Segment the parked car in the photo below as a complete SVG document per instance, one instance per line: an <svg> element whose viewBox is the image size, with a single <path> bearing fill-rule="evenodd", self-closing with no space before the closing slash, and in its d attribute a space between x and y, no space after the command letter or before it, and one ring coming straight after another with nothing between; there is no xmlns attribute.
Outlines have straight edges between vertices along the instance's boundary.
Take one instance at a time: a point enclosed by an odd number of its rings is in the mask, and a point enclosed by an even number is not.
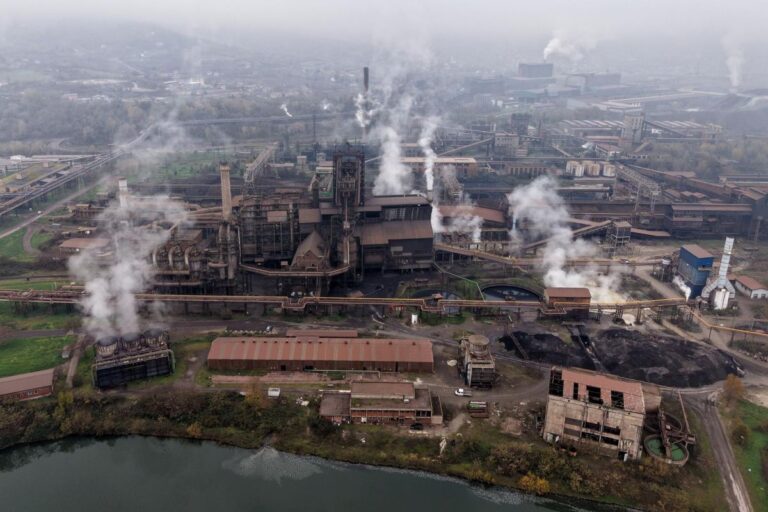
<svg viewBox="0 0 768 512"><path fill-rule="evenodd" d="M472 394L471 390L462 388L457 388L454 393L456 396L463 397L470 397L473 395Z"/></svg>

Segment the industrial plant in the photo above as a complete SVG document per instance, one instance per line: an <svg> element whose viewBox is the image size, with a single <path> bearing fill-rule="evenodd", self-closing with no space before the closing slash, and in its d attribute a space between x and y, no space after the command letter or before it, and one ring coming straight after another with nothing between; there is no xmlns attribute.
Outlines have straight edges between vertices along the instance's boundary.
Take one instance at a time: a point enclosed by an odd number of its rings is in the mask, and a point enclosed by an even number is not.
<svg viewBox="0 0 768 512"><path fill-rule="evenodd" d="M206 78L122 65L134 71L119 81L131 117L156 109L146 126L127 126L99 151L81 142L78 152L49 136L63 154L0 157L0 238L18 246L16 256L0 255L0 303L9 327L0 329L0 361L6 337L12 350L29 350L20 331L52 330L40 343L57 369L40 364L0 378L2 403L56 400L56 421L83 396L98 404L166 395L192 406L150 402L150 413L131 424L137 434L150 435L152 421L172 423L165 435L259 445L262 435L279 450L355 461L367 455L384 464L461 475L490 486L510 482L537 494L612 496L605 475L640 474L664 501L664 478L711 483L712 467L735 467L733 442L740 458L750 447L746 427L719 412L740 410L747 400L764 401L768 354L768 229L768 147L765 134L733 127L766 100L762 89L739 88L723 76L621 72L588 59L591 47L555 33L539 58L519 57L495 66L422 63L415 48L384 61L318 62L303 54L285 73L256 79L245 60L200 60ZM189 102L168 110L180 94ZM74 106L85 100L67 95Z"/></svg>

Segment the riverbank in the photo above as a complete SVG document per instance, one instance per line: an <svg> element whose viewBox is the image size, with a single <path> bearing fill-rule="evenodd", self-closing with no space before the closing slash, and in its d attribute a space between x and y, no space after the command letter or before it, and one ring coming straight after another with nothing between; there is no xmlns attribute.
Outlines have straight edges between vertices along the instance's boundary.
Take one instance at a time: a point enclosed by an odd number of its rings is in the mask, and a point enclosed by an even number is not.
<svg viewBox="0 0 768 512"><path fill-rule="evenodd" d="M709 511L722 510L722 504L712 497L695 468L674 468L649 460L628 464L587 453L574 457L544 444L517 439L484 422L474 422L448 440L441 454L440 439L386 427L368 425L336 427L318 417L316 403L304 408L292 400L267 400L260 392L243 396L233 392L153 389L115 394L60 392L57 397L21 403L0 405L0 449L23 444L56 440L71 436L119 436L136 435L207 440L248 449L258 448L267 441L278 450L328 459L422 471L461 478L485 485L497 485L536 494L580 497L605 503L651 510L688 510Z"/></svg>

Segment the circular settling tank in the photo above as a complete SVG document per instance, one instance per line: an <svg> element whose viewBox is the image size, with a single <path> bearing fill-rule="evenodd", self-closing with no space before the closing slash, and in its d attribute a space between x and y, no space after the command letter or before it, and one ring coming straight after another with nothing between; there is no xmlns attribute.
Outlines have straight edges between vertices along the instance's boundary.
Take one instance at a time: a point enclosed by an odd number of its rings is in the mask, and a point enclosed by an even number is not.
<svg viewBox="0 0 768 512"><path fill-rule="evenodd" d="M528 301L540 301L541 297L538 294L527 288L509 285L493 285L482 289L486 301L487 300L505 300Z"/></svg>
<svg viewBox="0 0 768 512"><path fill-rule="evenodd" d="M653 457L675 465L682 465L686 463L689 456L688 451L684 444L680 443L672 443L670 451L670 457L668 458L661 439L659 435L654 434L646 437L644 441L644 445L647 452Z"/></svg>

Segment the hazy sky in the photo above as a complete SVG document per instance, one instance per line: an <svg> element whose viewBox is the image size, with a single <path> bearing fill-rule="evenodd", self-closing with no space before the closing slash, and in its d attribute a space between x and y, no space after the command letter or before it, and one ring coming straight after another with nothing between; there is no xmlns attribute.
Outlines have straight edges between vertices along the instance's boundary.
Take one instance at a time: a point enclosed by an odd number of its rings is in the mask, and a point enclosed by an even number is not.
<svg viewBox="0 0 768 512"><path fill-rule="evenodd" d="M178 28L220 31L228 27L254 30L285 30L345 40L385 36L389 34L420 32L429 37L471 37L490 39L501 37L543 36L558 31L569 31L582 38L605 39L637 34L679 37L714 35L719 39L725 32L738 32L742 37L764 39L765 9L762 0L449 0L295 0L2 0L2 16L9 20L49 17L56 19L76 18L150 21Z"/></svg>

